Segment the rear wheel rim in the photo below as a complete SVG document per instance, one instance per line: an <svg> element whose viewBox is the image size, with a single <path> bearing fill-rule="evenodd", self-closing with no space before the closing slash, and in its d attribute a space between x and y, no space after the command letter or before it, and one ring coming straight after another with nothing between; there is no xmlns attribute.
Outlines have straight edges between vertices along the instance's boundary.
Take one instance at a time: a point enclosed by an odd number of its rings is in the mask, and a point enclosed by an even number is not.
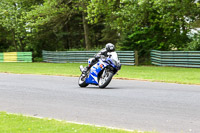
<svg viewBox="0 0 200 133"><path fill-rule="evenodd" d="M86 77L80 76L79 80L79 84L81 84L85 82L85 78Z"/></svg>

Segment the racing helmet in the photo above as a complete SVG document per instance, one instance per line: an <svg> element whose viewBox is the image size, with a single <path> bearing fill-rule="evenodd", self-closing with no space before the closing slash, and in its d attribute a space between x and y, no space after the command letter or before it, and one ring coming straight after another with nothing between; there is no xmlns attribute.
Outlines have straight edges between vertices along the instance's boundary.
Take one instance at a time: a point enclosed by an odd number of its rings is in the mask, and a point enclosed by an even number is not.
<svg viewBox="0 0 200 133"><path fill-rule="evenodd" d="M115 51L115 47L114 44L110 43L107 43L105 47L108 52L114 52Z"/></svg>

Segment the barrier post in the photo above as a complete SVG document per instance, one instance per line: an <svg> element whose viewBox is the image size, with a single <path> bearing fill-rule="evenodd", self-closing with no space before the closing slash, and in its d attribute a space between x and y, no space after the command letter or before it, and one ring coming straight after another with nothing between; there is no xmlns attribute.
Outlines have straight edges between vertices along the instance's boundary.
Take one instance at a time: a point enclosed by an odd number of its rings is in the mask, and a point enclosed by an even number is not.
<svg viewBox="0 0 200 133"><path fill-rule="evenodd" d="M138 55L138 51L135 51L135 65L138 66L139 64Z"/></svg>

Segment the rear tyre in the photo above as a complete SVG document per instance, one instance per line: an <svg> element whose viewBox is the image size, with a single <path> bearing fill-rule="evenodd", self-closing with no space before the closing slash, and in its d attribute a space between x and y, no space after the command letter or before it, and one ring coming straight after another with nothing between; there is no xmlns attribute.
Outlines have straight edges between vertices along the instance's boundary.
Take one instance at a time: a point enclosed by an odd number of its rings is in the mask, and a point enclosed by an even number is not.
<svg viewBox="0 0 200 133"><path fill-rule="evenodd" d="M105 88L110 82L114 74L111 72L106 72L104 77L103 73L100 77L99 82L99 88Z"/></svg>
<svg viewBox="0 0 200 133"><path fill-rule="evenodd" d="M86 76L83 77L82 74L79 78L78 83L80 87L87 87L88 85L86 82Z"/></svg>

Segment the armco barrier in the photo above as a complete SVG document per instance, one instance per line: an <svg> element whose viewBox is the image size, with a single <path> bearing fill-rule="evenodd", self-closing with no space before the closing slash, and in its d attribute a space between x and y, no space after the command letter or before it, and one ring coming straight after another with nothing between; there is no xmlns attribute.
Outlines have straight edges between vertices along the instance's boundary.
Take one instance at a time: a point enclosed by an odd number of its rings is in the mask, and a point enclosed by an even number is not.
<svg viewBox="0 0 200 133"><path fill-rule="evenodd" d="M87 63L87 62L89 58L93 58L94 56L98 51L44 51L43 49L42 53L43 57L43 61L45 62L56 63L68 63L66 62L72 63L70 62L77 63ZM126 65L135 65L135 55L134 51L117 51L119 59L120 59L121 64Z"/></svg>
<svg viewBox="0 0 200 133"><path fill-rule="evenodd" d="M200 51L164 51L152 50L151 53L151 60L152 64L160 66L167 66L184 67L193 67L200 68Z"/></svg>
<svg viewBox="0 0 200 133"><path fill-rule="evenodd" d="M2 52L4 53L0 53L0 62L32 62L32 52Z"/></svg>

